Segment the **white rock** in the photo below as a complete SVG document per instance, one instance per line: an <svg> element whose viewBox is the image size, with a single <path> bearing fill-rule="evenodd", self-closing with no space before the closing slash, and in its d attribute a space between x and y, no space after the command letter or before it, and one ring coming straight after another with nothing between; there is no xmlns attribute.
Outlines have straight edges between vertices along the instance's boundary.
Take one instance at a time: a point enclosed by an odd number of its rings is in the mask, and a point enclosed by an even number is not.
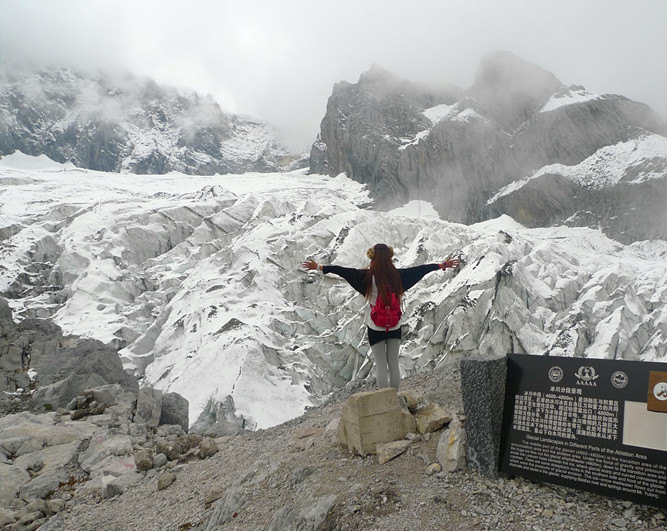
<svg viewBox="0 0 667 531"><path fill-rule="evenodd" d="M441 435L437 445L436 456L438 461L445 472L452 472L464 468L466 463L465 446L465 430L459 425L455 425L446 429Z"/></svg>

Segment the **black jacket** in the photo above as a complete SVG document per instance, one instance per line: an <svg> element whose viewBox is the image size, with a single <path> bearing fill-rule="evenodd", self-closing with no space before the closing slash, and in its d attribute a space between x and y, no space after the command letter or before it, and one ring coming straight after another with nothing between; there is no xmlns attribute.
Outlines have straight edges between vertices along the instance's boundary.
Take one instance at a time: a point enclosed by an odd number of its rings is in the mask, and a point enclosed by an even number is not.
<svg viewBox="0 0 667 531"><path fill-rule="evenodd" d="M322 266L322 270L324 274L331 273L338 275L348 282L356 291L365 296L366 296L366 279L367 269L362 269L348 268L334 265ZM424 265L407 268L397 269L400 275L402 287L404 292L412 287L428 273L439 269L439 264L424 264Z"/></svg>

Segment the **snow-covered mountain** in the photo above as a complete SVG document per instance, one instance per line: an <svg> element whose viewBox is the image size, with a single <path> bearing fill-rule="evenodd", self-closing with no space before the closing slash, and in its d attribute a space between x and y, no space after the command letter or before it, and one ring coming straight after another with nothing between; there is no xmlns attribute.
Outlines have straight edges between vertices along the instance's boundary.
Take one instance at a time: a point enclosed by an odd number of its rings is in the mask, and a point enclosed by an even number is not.
<svg viewBox="0 0 667 531"><path fill-rule="evenodd" d="M463 263L459 271L432 272L407 294L404 308L407 319L401 354L401 371L411 373L477 353L488 356L510 352L665 361L667 354L667 242L660 240L621 244L590 228L525 228L507 216L468 226L441 220L428 204L414 201L392 212L370 211L367 188L344 176L307 175L303 172L202 177L177 174L139 176L98 172L17 154L0 159L0 295L8 297L17 317L50 317L68 333L92 337L117 346L125 364L158 388L182 393L190 402L190 419L194 421L204 408L222 404L227 414L248 426L266 427L295 416L336 389L372 373L363 320L363 299L337 277L303 272L298 265L309 256L323 263L365 267L365 249L383 241L395 247L398 266L417 265L457 255Z"/></svg>
<svg viewBox="0 0 667 531"><path fill-rule="evenodd" d="M429 92L376 66L361 76L357 84L342 82L335 85L322 123L320 137L311 150L310 164L312 172L336 175L341 171L357 181L369 184L371 195L386 210L412 199L430 200L445 220L472 223L507 214L523 224L535 227L565 224L601 228L606 234L623 242L667 237L667 125L647 106L618 95L590 93L580 86L565 86L554 75L511 54L500 52L485 57L480 66L473 86L466 90L450 88Z"/></svg>
<svg viewBox="0 0 667 531"><path fill-rule="evenodd" d="M0 156L19 151L33 155L43 154L58 162L71 162L81 168L127 173L158 174L173 171L203 175L249 171L273 171L300 166L300 158L280 146L273 128L256 120L223 112L210 96L202 97L194 92L161 86L149 79L138 78L128 74L89 76L65 67L29 73L11 72L0 75Z"/></svg>

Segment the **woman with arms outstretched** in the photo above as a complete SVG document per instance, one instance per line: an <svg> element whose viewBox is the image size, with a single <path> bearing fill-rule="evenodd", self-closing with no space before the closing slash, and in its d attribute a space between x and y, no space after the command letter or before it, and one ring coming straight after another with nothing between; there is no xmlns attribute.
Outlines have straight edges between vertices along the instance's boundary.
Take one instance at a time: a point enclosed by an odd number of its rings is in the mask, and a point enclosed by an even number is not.
<svg viewBox="0 0 667 531"><path fill-rule="evenodd" d="M414 267L397 269L392 262L393 249L385 244L377 244L366 252L371 262L367 269L348 268L334 265L320 265L311 259L303 263L305 270L321 270L324 274L332 273L342 277L358 292L365 296L368 301L365 319L368 329L368 339L375 359L378 388L392 387L398 391L400 382L398 355L401 339L401 316L400 303L404 292L411 288L429 272L459 266L459 259L450 259L438 264L427 264Z"/></svg>

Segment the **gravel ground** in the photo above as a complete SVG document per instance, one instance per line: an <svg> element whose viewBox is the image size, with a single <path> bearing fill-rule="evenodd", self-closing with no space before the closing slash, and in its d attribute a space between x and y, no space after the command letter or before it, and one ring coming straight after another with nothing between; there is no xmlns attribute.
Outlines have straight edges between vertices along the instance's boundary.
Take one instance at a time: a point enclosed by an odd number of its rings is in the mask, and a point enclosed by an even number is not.
<svg viewBox="0 0 667 531"><path fill-rule="evenodd" d="M76 496L65 510L47 524L48 529L160 530L204 528L219 497L230 501L230 519L222 528L243 530L267 529L278 511L287 507L315 507L318 502L330 496L335 500L320 530L381 530L478 529L482 530L623 529L667 529L664 512L657 509L558 486L536 483L520 478L489 479L467 470L428 476L425 466L436 461L436 447L441 431L433 433L430 438L413 443L406 453L380 466L375 456L358 457L338 446L329 435L315 436L305 440L305 449L295 441L294 433L307 427L324 428L339 415L349 391L338 391L324 406L309 410L303 416L271 429L248 432L217 440L221 451L211 458L177 465L172 470L177 480L163 491L157 490L159 472L131 485L123 495L107 500ZM405 378L401 389L416 391L451 410L462 412L459 375L454 365ZM371 386L364 384L351 391L367 390Z"/></svg>

